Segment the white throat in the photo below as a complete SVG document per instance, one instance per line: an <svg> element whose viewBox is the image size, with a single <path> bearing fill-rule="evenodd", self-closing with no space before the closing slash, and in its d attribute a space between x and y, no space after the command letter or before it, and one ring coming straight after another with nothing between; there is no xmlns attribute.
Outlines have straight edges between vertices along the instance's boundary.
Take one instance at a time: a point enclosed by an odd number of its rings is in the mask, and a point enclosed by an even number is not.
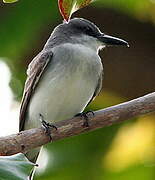
<svg viewBox="0 0 155 180"><path fill-rule="evenodd" d="M78 43L87 47L88 48L90 48L98 53L99 50L105 48L105 44L104 44L97 39L97 38L86 35L82 35L78 37L73 36L75 37L72 38L78 42L76 43Z"/></svg>

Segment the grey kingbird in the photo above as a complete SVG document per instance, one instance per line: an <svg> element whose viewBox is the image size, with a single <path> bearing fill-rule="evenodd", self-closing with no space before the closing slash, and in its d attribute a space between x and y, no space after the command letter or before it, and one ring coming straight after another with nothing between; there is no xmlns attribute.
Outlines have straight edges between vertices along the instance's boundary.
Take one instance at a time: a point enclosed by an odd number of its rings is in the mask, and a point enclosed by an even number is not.
<svg viewBox="0 0 155 180"><path fill-rule="evenodd" d="M28 76L26 81L20 112L20 131L32 128L36 128L41 126L39 119L40 114L43 116L44 120L51 123L71 118L77 114L82 112L85 108L100 92L102 85L103 65L102 67L101 59L98 54L99 50L107 46L116 45L123 45L128 46L127 42L121 39L106 35L107 34L102 33L96 25L89 21L81 18L73 18L68 23L64 22L56 27L49 38L42 51L33 59L28 68L27 73ZM27 158L32 162L36 162L40 149L39 147L26 153Z"/></svg>

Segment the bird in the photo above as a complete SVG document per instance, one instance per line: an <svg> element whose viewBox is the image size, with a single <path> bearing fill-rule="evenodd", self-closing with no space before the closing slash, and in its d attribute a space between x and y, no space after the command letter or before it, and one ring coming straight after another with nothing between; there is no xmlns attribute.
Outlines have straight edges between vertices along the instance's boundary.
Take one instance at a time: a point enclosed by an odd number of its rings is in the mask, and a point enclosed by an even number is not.
<svg viewBox="0 0 155 180"><path fill-rule="evenodd" d="M110 36L100 31L100 29L92 22L83 18L73 18L68 22L64 22L55 27L49 38L41 51L31 62L28 67L27 74L20 110L19 121L20 119L19 127L19 131L40 127L41 125L40 120L40 116L48 123L52 123L71 118L77 114L82 113L88 104L98 95L102 88L103 66L99 55L99 51L107 46L116 46L120 45L125 46L129 46L125 40ZM31 162L35 163L38 157L40 151L40 147L24 153Z"/></svg>

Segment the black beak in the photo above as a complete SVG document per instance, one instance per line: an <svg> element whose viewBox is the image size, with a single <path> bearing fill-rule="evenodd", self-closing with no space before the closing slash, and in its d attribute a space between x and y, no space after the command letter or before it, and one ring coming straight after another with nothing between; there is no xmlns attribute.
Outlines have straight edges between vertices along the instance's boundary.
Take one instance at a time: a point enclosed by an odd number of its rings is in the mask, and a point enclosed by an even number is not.
<svg viewBox="0 0 155 180"><path fill-rule="evenodd" d="M129 44L124 40L118 38L103 34L102 34L97 38L106 45L109 46L120 45L129 47Z"/></svg>

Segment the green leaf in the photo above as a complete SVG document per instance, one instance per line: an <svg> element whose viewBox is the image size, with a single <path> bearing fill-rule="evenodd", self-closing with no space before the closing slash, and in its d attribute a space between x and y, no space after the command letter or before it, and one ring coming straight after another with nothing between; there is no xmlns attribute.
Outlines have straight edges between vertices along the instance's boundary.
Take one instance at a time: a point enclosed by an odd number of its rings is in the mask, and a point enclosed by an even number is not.
<svg viewBox="0 0 155 180"><path fill-rule="evenodd" d="M0 179L3 180L27 180L27 178L31 171L34 166L34 164L27 160L27 158L23 155L25 154L20 153L15 155L9 156L1 156L0 159Z"/></svg>
<svg viewBox="0 0 155 180"><path fill-rule="evenodd" d="M19 1L17 0L3 0L4 3L13 3Z"/></svg>
<svg viewBox="0 0 155 180"><path fill-rule="evenodd" d="M92 2L94 0L58 0L59 9L61 14L66 21L68 21L73 13L79 9L80 9L86 6Z"/></svg>

